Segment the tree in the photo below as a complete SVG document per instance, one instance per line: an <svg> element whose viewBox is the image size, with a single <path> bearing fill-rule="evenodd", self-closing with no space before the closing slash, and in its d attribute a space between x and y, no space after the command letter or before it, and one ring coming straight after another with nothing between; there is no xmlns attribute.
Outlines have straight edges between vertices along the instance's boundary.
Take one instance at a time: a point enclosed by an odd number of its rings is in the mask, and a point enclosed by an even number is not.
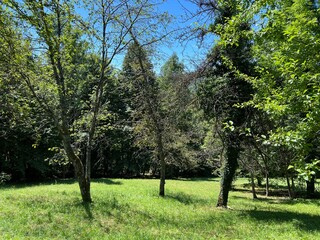
<svg viewBox="0 0 320 240"><path fill-rule="evenodd" d="M319 152L317 148L319 140L319 70L318 72L320 46L319 41L319 7L316 1L304 0L300 1L257 1L250 12L249 17L253 18L254 13L258 15L262 27L255 30L254 53L258 66L260 78L250 79L256 91L253 103L255 107L266 112L273 121L278 123L275 130L270 133L270 139L273 145L282 146L295 153L296 159L290 164L307 182L307 191L310 196L314 191L314 177L319 166Z"/></svg>
<svg viewBox="0 0 320 240"><path fill-rule="evenodd" d="M168 173L172 175L175 169L187 168L190 167L190 162L187 158L188 152L187 146L189 144L185 135L188 130L187 122L185 118L187 113L187 106L190 101L190 93L187 85L185 79L184 65L179 60L176 54L173 54L162 66L160 75L157 80L159 87L159 97L163 113L163 117L162 121L165 128L165 133L164 140L166 147L166 160Z"/></svg>
<svg viewBox="0 0 320 240"><path fill-rule="evenodd" d="M161 103L165 112L166 134L167 166L169 174L187 177L198 176L210 176L214 168L212 158L204 158L205 154L202 147L206 132L206 126L202 113L197 107L195 103L195 92L192 85L192 74L187 73L183 64L179 59L177 55L173 54L164 64L161 69L160 75L158 79L160 88L161 99Z"/></svg>
<svg viewBox="0 0 320 240"><path fill-rule="evenodd" d="M146 52L139 43L135 37L133 42L130 46L124 60L123 69L123 74L127 81L132 84L135 102L134 103L135 113L139 115L134 117L137 123L135 126L136 130L142 133L144 138L149 139L143 143L150 141L151 146L155 148L156 154L155 154L160 163L160 187L159 196L165 196L165 171L166 165L165 160L164 139L164 128L162 120L164 118L159 99L159 89L154 72L153 71L151 62L147 58ZM137 112L143 113L141 115ZM147 128L143 131L141 130Z"/></svg>
<svg viewBox="0 0 320 240"><path fill-rule="evenodd" d="M27 1L23 2L13 1L4 1L21 20L28 26L33 29L33 33L29 32L30 36L25 36L32 40L37 40L33 43L40 47L44 46L44 51L37 55L30 46L29 48L30 56L34 55L38 61L29 61L29 64L22 64L26 68L21 68L18 72L20 78L24 80L40 106L44 109L54 122L57 129L67 156L72 163L79 183L82 199L85 202L91 202L90 185L90 180L86 174L84 165L74 149L71 136L70 127L72 120L70 114L72 103L71 95L72 89L77 79L70 77L72 71L76 72L76 67L72 62L72 58L77 50L72 48L74 42L79 40L79 33L74 29L73 20L73 9L66 1ZM35 75L41 75L44 81L37 81ZM38 90L35 86L36 83L41 85ZM32 39L32 34L36 35L37 39Z"/></svg>
<svg viewBox="0 0 320 240"><path fill-rule="evenodd" d="M196 1L200 8L200 13L209 13L213 15L214 20L207 28L203 27L199 28L201 36L211 33L219 36L219 42L211 51L202 67L198 70L200 78L200 83L198 86L198 94L202 107L209 118L216 118L216 122L223 126L223 131L221 135L226 154L220 192L217 205L219 207L227 207L228 196L238 163L238 159L241 152L241 143L243 139L242 129L244 129L250 115L251 109L246 107L238 107L243 103L251 99L252 89L250 85L242 75L243 74L251 76L254 74L250 40L247 34L250 29L249 22L245 21L237 22L233 22L233 18L247 6L240 1L210 1ZM234 31L232 32L227 31L232 24ZM228 40L233 37L233 42Z"/></svg>
<svg viewBox="0 0 320 240"><path fill-rule="evenodd" d="M117 55L126 48L129 42L129 33L140 18L142 13L146 13L151 5L146 1L137 2L128 0L110 1L86 1L76 4L74 2L59 0L41 1L19 1L9 0L4 2L21 23L21 28L26 27L33 29L26 31L25 37L34 47L28 46L27 50L32 61L22 62L18 55L16 59L24 68L18 69L19 78L24 80L38 103L53 121L62 141L64 150L73 166L77 175L83 202L91 202L90 186L91 172L91 157L97 125L103 120L99 119L106 113L106 103L105 88L113 73L111 65ZM84 17L76 14L77 9L83 7L90 21L85 21ZM80 154L78 138L84 139L86 147ZM93 41L90 49L90 42L82 40L85 36ZM76 135L78 125L82 125L82 131ZM89 55L88 50L94 52ZM84 85L90 88L85 90ZM90 60L93 65L89 66ZM80 158L85 155L85 159Z"/></svg>

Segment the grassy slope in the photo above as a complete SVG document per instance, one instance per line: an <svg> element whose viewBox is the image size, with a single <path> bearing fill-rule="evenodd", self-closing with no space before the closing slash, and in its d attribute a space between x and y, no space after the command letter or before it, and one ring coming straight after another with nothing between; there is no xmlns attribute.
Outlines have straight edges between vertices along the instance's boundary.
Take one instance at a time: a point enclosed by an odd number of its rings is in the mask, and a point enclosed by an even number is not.
<svg viewBox="0 0 320 240"><path fill-rule="evenodd" d="M105 179L96 181L92 185L92 192L94 203L90 206L81 205L77 183L70 182L61 182L57 184L51 184L32 186L9 187L0 189L0 239L320 239L320 200L298 200L290 201L278 198L251 200L251 194L242 192L231 192L230 199L230 205L234 210L223 210L215 208L219 187L218 179L192 181L174 180L168 180L166 185L167 191L167 197L161 198L157 196L159 180L139 180Z"/></svg>

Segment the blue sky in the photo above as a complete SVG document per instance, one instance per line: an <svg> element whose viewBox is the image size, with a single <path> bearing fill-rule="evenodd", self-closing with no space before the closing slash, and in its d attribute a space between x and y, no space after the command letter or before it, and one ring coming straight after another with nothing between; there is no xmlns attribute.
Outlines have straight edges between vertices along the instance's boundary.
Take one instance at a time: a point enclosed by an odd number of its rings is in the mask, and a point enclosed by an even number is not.
<svg viewBox="0 0 320 240"><path fill-rule="evenodd" d="M169 56L170 57L173 53L176 53L181 61L183 61L187 69L192 70L194 69L196 64L199 64L206 54L211 47L214 42L214 37L209 37L202 43L204 44L199 44L199 41L195 39L181 42L176 40L171 44L167 45L164 45L159 48L160 53L161 60L155 63L155 67L157 72L159 71L159 65L163 64ZM189 13L195 13L198 7L194 4L187 0L168 0L159 6L159 11L167 11L171 15L175 17L172 24L174 28L181 27L194 26L196 19L189 19L187 15Z"/></svg>
<svg viewBox="0 0 320 240"><path fill-rule="evenodd" d="M167 60L171 56L175 53L184 64L187 71L191 71L195 69L196 65L200 64L205 57L207 52L211 48L214 43L214 38L213 36L206 38L203 44L199 44L199 40L195 39L184 41L179 41L174 38L180 34L177 33L170 36L171 40L165 43L156 44L152 59L154 67L155 72L159 74L162 66ZM187 0L166 0L158 6L157 12L167 12L174 17L170 27L172 29L183 28L189 26L193 26L197 19L188 19L187 13L193 13L197 11L198 7ZM113 64L116 68L121 68L123 59L125 52L116 58Z"/></svg>
<svg viewBox="0 0 320 240"><path fill-rule="evenodd" d="M152 59L156 73L160 72L161 67L165 62L172 54L176 53L181 61L185 64L187 70L194 70L196 65L201 63L209 49L211 48L214 41L213 37L209 37L202 45L199 45L199 41L195 39L191 40L189 39L186 41L179 41L175 38L182 32L170 35L170 41L163 43L157 43L153 53L154 55ZM193 13L197 11L198 7L187 0L166 0L159 4L155 11L160 12L168 12L173 18L171 25L168 27L172 30L173 29L183 28L189 26L194 26L194 22L196 22L196 19L188 19L187 13ZM113 66L119 69L122 67L122 63L125 53L125 51L114 59ZM83 16L87 16L86 12L79 8L78 7L78 12Z"/></svg>

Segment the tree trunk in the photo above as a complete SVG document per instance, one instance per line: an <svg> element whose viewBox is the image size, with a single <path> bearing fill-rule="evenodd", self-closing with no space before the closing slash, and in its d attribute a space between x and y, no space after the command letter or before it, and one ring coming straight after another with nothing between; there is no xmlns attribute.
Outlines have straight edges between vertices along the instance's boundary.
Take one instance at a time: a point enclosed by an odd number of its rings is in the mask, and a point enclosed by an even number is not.
<svg viewBox="0 0 320 240"><path fill-rule="evenodd" d="M255 188L254 175L252 171L251 174L251 185L252 189L253 199L257 199L257 197Z"/></svg>
<svg viewBox="0 0 320 240"><path fill-rule="evenodd" d="M257 181L257 185L260 187L262 187L262 177L261 176L257 176L256 179Z"/></svg>
<svg viewBox="0 0 320 240"><path fill-rule="evenodd" d="M266 187L265 185L266 193L266 197L270 196L269 195L269 176L267 171L265 176L266 178Z"/></svg>
<svg viewBox="0 0 320 240"><path fill-rule="evenodd" d="M290 184L290 180L288 175L286 175L286 179L287 183L288 191L289 198L292 199L294 198L293 195L292 189Z"/></svg>
<svg viewBox="0 0 320 240"><path fill-rule="evenodd" d="M294 177L291 177L291 182L292 190L295 196L295 186Z"/></svg>
<svg viewBox="0 0 320 240"><path fill-rule="evenodd" d="M91 161L92 145L92 138L89 132L88 143L87 141L86 152L86 156L85 173L85 179L86 177L88 184L89 182L89 186L90 186L91 176Z"/></svg>
<svg viewBox="0 0 320 240"><path fill-rule="evenodd" d="M311 181L306 181L307 187L306 189L307 193L307 198L314 198L315 192L315 178L313 175L310 180Z"/></svg>
<svg viewBox="0 0 320 240"><path fill-rule="evenodd" d="M68 166L64 165L62 167L62 178L65 179L66 177L67 167Z"/></svg>
<svg viewBox="0 0 320 240"><path fill-rule="evenodd" d="M73 164L75 171L76 176L78 180L79 185L82 198L83 202L87 203L91 203L92 202L90 190L90 179L87 178L85 172L83 164L80 159L74 152L73 147L72 149L70 138L68 135L64 135L63 138L63 142L64 148L68 157L71 161Z"/></svg>
<svg viewBox="0 0 320 240"><path fill-rule="evenodd" d="M312 163L312 160L317 158L317 146L314 141L315 141L314 137L309 137L311 138L307 139L307 143L310 144L310 150L305 160L306 163ZM314 198L315 194L315 177L316 176L312 175L310 180L308 181L306 181L306 190L307 198Z"/></svg>
<svg viewBox="0 0 320 240"><path fill-rule="evenodd" d="M240 151L239 145L236 140L236 137L233 133L230 137L229 135L228 145L226 151L226 162L225 164L223 176L221 180L220 191L219 197L218 198L217 207L220 207L227 208L228 199L228 195L231 188L232 182L235 175L235 172L238 165L237 160L238 162L238 158Z"/></svg>
<svg viewBox="0 0 320 240"><path fill-rule="evenodd" d="M92 203L92 201L90 189L91 185L90 180L85 177L81 177L80 179L78 176L78 180L81 193L83 203Z"/></svg>
<svg viewBox="0 0 320 240"><path fill-rule="evenodd" d="M163 148L162 137L160 133L158 133L157 140L158 155L159 157L161 167L160 172L160 184L159 195L163 197L164 195L165 197L165 177L166 169L165 158Z"/></svg>
<svg viewBox="0 0 320 240"><path fill-rule="evenodd" d="M164 160L161 160L161 164L160 177L160 188L159 195L163 197L164 195L165 197L165 165Z"/></svg>

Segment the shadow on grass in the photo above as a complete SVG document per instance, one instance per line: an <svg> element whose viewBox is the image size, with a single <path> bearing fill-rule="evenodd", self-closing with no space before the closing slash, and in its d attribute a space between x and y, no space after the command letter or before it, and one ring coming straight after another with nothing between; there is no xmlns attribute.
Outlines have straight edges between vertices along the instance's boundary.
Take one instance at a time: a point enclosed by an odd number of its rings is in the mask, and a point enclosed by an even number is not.
<svg viewBox="0 0 320 240"><path fill-rule="evenodd" d="M0 185L0 189L8 189L17 188L15 189L22 188L33 187L38 186L51 185L60 184L71 185L79 182L75 179L57 179L55 180L47 180L39 182L35 182L15 183L7 183ZM103 183L109 185L122 185L122 182L116 181L115 181L111 179L101 178L103 179L92 179L91 181L95 183Z"/></svg>
<svg viewBox="0 0 320 240"><path fill-rule="evenodd" d="M271 189L273 190L269 190L269 197L289 197L289 195L288 190L276 189ZM252 193L252 191L251 189L233 188L232 191L237 192ZM261 196L265 196L266 193L264 189L256 189L256 194Z"/></svg>
<svg viewBox="0 0 320 240"><path fill-rule="evenodd" d="M102 198L104 199L95 198L93 202L91 203L87 203L79 202L75 204L76 203L70 203L69 205L70 207L75 206L78 208L83 208L85 212L86 217L90 220L94 220L94 214L95 212L106 216L110 216L116 214L128 212L130 208L130 205L126 203L120 203L116 197L110 197L108 198ZM64 204L64 207L68 207L68 204Z"/></svg>
<svg viewBox="0 0 320 240"><path fill-rule="evenodd" d="M254 210L250 210L248 211L244 211L247 215L254 219L258 221L265 221L263 222L271 221L276 223L293 222L296 226L302 230L307 231L320 231L320 215L314 215L302 213L298 213L286 211L264 211Z"/></svg>
<svg viewBox="0 0 320 240"><path fill-rule="evenodd" d="M194 196L186 194L182 192L177 192L179 193L171 193L166 195L165 198L173 199L177 201L186 205L196 204L199 205L204 205L208 203L209 202L205 199L198 198Z"/></svg>
<svg viewBox="0 0 320 240"><path fill-rule="evenodd" d="M254 199L254 201L265 202L271 204L284 204L288 205L303 204L315 205L320 206L320 200L318 199L305 199L301 198L291 199L287 197L289 196L284 196L287 198L280 198L276 196L276 197L271 196L267 197L263 196L261 198L261 196L256 199ZM247 197L235 196L231 196L231 198L238 199L243 199L248 200L248 198Z"/></svg>
<svg viewBox="0 0 320 240"><path fill-rule="evenodd" d="M115 181L111 179L104 178L101 178L97 179L92 179L92 182L97 183L103 183L109 185L122 185L123 183L119 181Z"/></svg>
<svg viewBox="0 0 320 240"><path fill-rule="evenodd" d="M204 181L216 182L220 182L220 180L215 178L177 178L173 180L186 181L193 181L197 182Z"/></svg>
<svg viewBox="0 0 320 240"><path fill-rule="evenodd" d="M269 197L289 197L289 194L287 186L285 186L274 184L275 185L270 185L269 192ZM306 191L296 190L295 191L295 198L302 199L320 199L320 192L316 191L311 197L307 195ZM250 184L242 184L242 186L241 187L237 186L232 188L232 191L239 192L251 193L252 192ZM266 191L264 187L256 187L256 193L259 195L265 195Z"/></svg>
<svg viewBox="0 0 320 240"><path fill-rule="evenodd" d="M6 183L2 185L0 185L0 188L7 189L12 189L16 188L17 189L22 188L26 188L40 186L48 185L61 184L68 184L70 185L78 182L74 179L58 179L56 180L48 180L36 182L26 182L10 183Z"/></svg>
<svg viewBox="0 0 320 240"><path fill-rule="evenodd" d="M272 190L277 189L287 191L289 191L286 189L288 189L286 185L276 184L269 184L269 189L274 189ZM246 189L251 189L251 183L244 183L238 186L241 186ZM259 186L256 185L256 189L261 189L265 190L265 185L263 184Z"/></svg>
<svg viewBox="0 0 320 240"><path fill-rule="evenodd" d="M82 203L82 205L84 208L87 215L90 221L91 220L93 219L92 210L91 212L92 203Z"/></svg>

